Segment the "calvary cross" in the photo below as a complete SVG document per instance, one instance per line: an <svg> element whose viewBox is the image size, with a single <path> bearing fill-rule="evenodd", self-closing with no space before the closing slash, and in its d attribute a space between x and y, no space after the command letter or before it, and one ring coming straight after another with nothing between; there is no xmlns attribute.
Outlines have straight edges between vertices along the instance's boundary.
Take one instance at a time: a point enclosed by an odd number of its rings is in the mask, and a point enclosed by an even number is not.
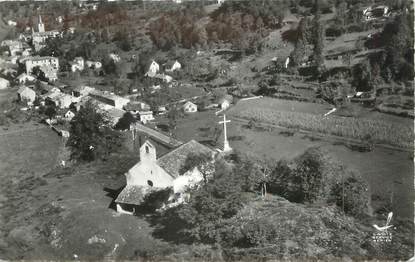
<svg viewBox="0 0 415 262"><path fill-rule="evenodd" d="M223 117L223 121L218 122L219 124L223 124L224 132L224 143L223 152L228 152L232 150L232 149L229 144L227 137L227 132L226 123L232 122L230 120L226 120L226 117L224 113Z"/></svg>

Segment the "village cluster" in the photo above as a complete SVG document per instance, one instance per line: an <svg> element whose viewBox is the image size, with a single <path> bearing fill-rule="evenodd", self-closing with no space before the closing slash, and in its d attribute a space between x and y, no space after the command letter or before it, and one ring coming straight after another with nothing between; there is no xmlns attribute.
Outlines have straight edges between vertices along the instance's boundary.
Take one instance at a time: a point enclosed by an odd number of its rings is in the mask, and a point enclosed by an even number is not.
<svg viewBox="0 0 415 262"><path fill-rule="evenodd" d="M14 68L16 64L26 71L15 77L15 84L18 85L16 97L22 105L21 111L37 110L42 106L52 106L58 109L58 114L44 120L49 125L63 137L70 137L70 132L64 128L58 128L53 125L59 121L70 122L81 108L87 103L93 104L99 112L103 112L109 118L111 127L114 127L127 112L131 113L140 123L135 123L129 127L133 133L140 132L168 148L169 152L160 158L156 158L156 146L147 140L140 144L140 161L126 173L127 184L116 200L118 212L132 214L135 207L142 203L145 195L155 189L172 187L174 193L169 200L168 205L176 205L185 200L187 187L195 185L204 179L196 167L179 175L179 171L190 154L209 154L213 160L215 155L220 152L232 152L226 133L226 124L230 122L223 114L223 121L217 122L223 125L224 135L223 146L219 149L213 150L193 140L185 143L169 137L154 129L144 126L155 119L154 114L163 115L168 111L168 105L159 107L154 113L146 102L129 99L132 95L123 97L107 91L101 91L93 87L83 85L77 86L60 86L55 84L58 79L59 67L59 58L50 56L30 56L33 47L36 52L44 47L47 39L62 36L59 31L46 31L40 15L38 21L37 31L31 30L31 34L22 34L17 40L4 40L0 45L8 48L4 55L6 59L2 61L3 72L13 75L17 72ZM161 67L154 59L149 66L145 76L168 84L173 87L173 83L177 84L168 73L181 70L182 66L177 60L169 63L163 73ZM71 72L83 71L85 67L99 69L103 65L98 61L86 61L81 57L76 57L71 64ZM224 95L205 107L211 109L218 108L217 115L229 108L234 98L230 95ZM190 99L182 99L171 104L178 107L185 113L198 113L198 106ZM10 88L10 83L5 79L0 78L1 89ZM107 55L116 63L120 61L119 55L111 53ZM39 72L42 72L48 81L39 80ZM152 85L153 90L160 89L160 85ZM40 86L35 90L34 86L36 82Z"/></svg>

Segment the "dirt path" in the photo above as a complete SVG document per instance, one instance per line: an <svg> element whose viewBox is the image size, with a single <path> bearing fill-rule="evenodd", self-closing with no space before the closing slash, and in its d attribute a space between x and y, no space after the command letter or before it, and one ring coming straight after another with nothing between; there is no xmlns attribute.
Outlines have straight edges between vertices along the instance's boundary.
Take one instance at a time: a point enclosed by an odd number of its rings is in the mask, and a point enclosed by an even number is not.
<svg viewBox="0 0 415 262"><path fill-rule="evenodd" d="M1 132L0 131L0 136L14 134L21 133L29 131L33 131L43 129L48 127L45 126L34 126L36 127L25 128L14 130L7 131Z"/></svg>

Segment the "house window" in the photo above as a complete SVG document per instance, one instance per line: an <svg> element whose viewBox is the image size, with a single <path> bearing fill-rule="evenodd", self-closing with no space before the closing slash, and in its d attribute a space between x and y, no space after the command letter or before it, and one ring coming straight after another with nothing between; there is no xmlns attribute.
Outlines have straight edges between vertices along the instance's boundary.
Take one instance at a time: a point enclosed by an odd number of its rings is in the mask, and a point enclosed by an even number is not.
<svg viewBox="0 0 415 262"><path fill-rule="evenodd" d="M153 182L151 180L147 180L147 184L151 187L153 187Z"/></svg>
<svg viewBox="0 0 415 262"><path fill-rule="evenodd" d="M149 152L149 147L147 145L145 148L147 155Z"/></svg>

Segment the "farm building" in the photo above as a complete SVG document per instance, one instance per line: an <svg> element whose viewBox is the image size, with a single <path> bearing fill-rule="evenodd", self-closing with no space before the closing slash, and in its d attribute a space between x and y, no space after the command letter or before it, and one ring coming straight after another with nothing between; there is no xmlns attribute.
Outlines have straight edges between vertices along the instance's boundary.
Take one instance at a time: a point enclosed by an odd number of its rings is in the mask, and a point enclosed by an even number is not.
<svg viewBox="0 0 415 262"><path fill-rule="evenodd" d="M25 73L20 74L17 78L18 82L18 83L22 84L28 82L34 81L37 79L33 76Z"/></svg>
<svg viewBox="0 0 415 262"><path fill-rule="evenodd" d="M22 86L24 87L20 87L17 92L18 96L18 98L20 101L27 102L28 105L32 105L36 98L36 94L35 91L28 87Z"/></svg>
<svg viewBox="0 0 415 262"><path fill-rule="evenodd" d="M140 205L143 201L145 196L150 192L164 189L169 187L173 187L175 195L182 195L187 187L195 184L203 180L203 176L197 168L190 170L180 170L190 154L210 154L214 157L214 151L207 147L193 140L181 145L175 149L157 159L155 146L147 140L140 146L140 161L135 165L125 174L126 178L126 186L117 197L115 201L117 205L117 212L133 214L135 207Z"/></svg>
<svg viewBox="0 0 415 262"><path fill-rule="evenodd" d="M0 78L0 89L5 89L9 87L10 86L10 82L7 80L3 78Z"/></svg>
<svg viewBox="0 0 415 262"><path fill-rule="evenodd" d="M153 113L152 111L140 111L138 112L139 120L140 121L144 124L145 124L150 121L154 120Z"/></svg>
<svg viewBox="0 0 415 262"><path fill-rule="evenodd" d="M185 113L192 113L197 112L197 105L189 101L188 101L183 105L183 109Z"/></svg>

